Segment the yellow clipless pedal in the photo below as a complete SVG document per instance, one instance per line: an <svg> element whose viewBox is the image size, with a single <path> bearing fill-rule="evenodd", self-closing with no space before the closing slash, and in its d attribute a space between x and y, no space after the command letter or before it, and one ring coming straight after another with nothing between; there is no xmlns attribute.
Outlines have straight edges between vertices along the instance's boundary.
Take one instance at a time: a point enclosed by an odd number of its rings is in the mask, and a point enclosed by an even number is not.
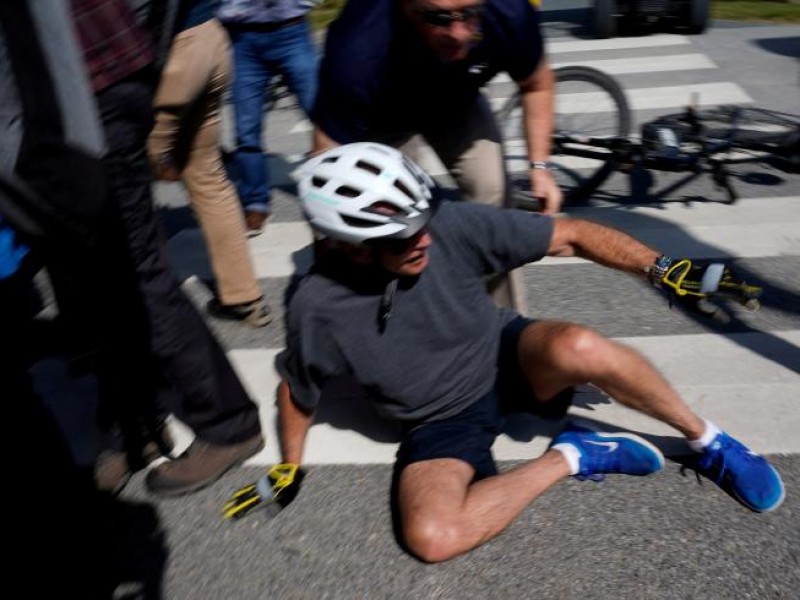
<svg viewBox="0 0 800 600"><path fill-rule="evenodd" d="M287 504L291 501L296 493L303 475L298 465L290 463L283 463L272 466L268 472L257 481L241 488L233 494L229 500L224 504L222 511L224 518L236 520L257 509L266 508L269 515L274 517Z"/></svg>

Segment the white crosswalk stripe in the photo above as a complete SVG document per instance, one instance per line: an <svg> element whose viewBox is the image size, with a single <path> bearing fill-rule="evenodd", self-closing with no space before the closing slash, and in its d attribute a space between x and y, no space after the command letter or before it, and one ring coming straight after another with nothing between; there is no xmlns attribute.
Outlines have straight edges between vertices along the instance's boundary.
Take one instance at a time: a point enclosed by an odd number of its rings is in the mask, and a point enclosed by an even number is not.
<svg viewBox="0 0 800 600"><path fill-rule="evenodd" d="M800 392L800 359L796 349L800 344L800 330L791 327L775 332L711 333L623 337L619 340L636 348L650 358L678 388L690 404L707 417L723 424L734 435L743 437L758 452L800 453L800 411L793 409ZM690 256L751 259L800 256L800 196L779 198L749 198L732 205L701 203L689 210L683 205L574 210L576 215L599 219L623 229L650 244ZM688 38L678 35L658 35L641 38L579 41L549 41L548 47L553 65L586 64L623 77L643 73L662 73L663 86L625 86L634 111L683 108L692 93L697 91L702 105L754 102L738 84L714 79L715 64L704 55L692 52L668 53L692 45ZM371 436L350 431L346 425L357 400L348 400L311 429L305 458L309 464L338 463L387 463L393 461L396 447L393 428L375 419ZM311 235L305 223L299 222L271 222L264 234L250 241L258 277L269 282L309 268ZM275 428L274 392L278 379L272 364L280 348L232 348L228 354L252 395L260 403L262 420L268 438L273 441L249 464L268 464L279 460ZM675 435L665 426L612 403L601 402L586 408L573 408L574 414L657 435ZM548 442L547 436L538 436L531 442L503 434L495 446L497 459L519 459L539 455ZM526 268L535 274L543 270L576 268L584 263L578 259L549 259ZM512 87L507 77L499 76L487 87L495 105L502 104ZM697 83L670 85L669 72L694 71L706 73ZM308 135L309 121L298 117L287 129L289 134ZM444 172L437 159L431 155L420 162L436 175ZM179 446L189 443L190 433L176 423ZM772 360L776 353L782 353L783 360ZM624 55L635 49L636 57Z"/></svg>
<svg viewBox="0 0 800 600"><path fill-rule="evenodd" d="M584 60L580 61L570 60L552 63L553 68L569 65L578 65L596 68L612 75L619 75L645 72L650 73L674 71L683 71L715 68L716 66L709 58L701 54L685 54L683 55L672 55L660 57L642 57L599 60Z"/></svg>

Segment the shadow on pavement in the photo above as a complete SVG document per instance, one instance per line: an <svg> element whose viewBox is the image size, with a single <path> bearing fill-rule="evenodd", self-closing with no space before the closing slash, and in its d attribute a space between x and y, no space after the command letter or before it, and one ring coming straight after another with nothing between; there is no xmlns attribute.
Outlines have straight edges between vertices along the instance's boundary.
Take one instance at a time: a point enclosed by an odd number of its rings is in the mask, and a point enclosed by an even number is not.
<svg viewBox="0 0 800 600"><path fill-rule="evenodd" d="M733 266L736 274L749 283L763 287L764 291L760 299L762 307L790 315L800 315L800 293L792 281L788 283L774 279L767 279L765 275L746 266L743 259L729 258L726 252L693 236L678 225L632 210L641 204L647 204L647 200L636 196L628 211L623 203L628 199L620 195L617 199L621 204L617 209L585 215L580 214L580 206L573 216L584 217L616 227L624 231L636 231L635 236L644 242L654 246L662 245L646 239L649 232L656 232L655 237L662 238L664 229L669 231L669 247L658 248L669 255L677 255L671 248L680 248L679 252L694 259L720 259ZM720 310L715 320L676 305L685 315L706 329L719 334L744 333L759 333L757 337L736 335L729 338L754 352L800 374L800 350L794 345L769 332L755 328L738 317L722 300L714 303ZM607 198L601 193L596 198ZM692 200L686 200L688 206Z"/></svg>
<svg viewBox="0 0 800 600"><path fill-rule="evenodd" d="M755 39L752 43L762 49L772 53L795 58L800 58L800 37L794 36L795 37Z"/></svg>
<svg viewBox="0 0 800 600"><path fill-rule="evenodd" d="M118 600L159 600L163 597L162 590L163 578L169 554L164 534L156 509L150 504L109 499L107 508L108 520L113 532L115 541L113 570L115 591L114 598Z"/></svg>

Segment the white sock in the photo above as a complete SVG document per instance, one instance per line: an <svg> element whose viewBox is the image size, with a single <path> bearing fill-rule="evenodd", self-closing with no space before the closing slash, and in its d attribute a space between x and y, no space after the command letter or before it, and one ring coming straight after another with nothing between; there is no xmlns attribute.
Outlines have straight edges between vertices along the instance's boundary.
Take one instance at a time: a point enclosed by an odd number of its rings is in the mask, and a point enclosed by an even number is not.
<svg viewBox="0 0 800 600"><path fill-rule="evenodd" d="M581 453L573 444L567 443L559 443L551 446L551 449L557 450L562 453L569 466L571 475L575 475L579 473L580 469L580 461Z"/></svg>
<svg viewBox="0 0 800 600"><path fill-rule="evenodd" d="M721 431L716 425L705 419L703 419L706 427L702 436L695 440L687 440L689 446L696 452L702 452L705 448L711 444L716 437Z"/></svg>

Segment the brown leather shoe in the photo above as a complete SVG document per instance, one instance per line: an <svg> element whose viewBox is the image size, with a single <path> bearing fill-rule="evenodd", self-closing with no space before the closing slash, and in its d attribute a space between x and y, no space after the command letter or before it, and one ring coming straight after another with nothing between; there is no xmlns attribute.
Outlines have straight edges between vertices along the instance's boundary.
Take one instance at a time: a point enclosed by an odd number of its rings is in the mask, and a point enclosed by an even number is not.
<svg viewBox="0 0 800 600"><path fill-rule="evenodd" d="M272 315L269 307L264 300L263 296L254 301L235 305L222 305L217 298L212 298L207 304L207 311L212 316L221 319L233 320L243 322L251 326L256 328L265 326L272 321Z"/></svg>
<svg viewBox="0 0 800 600"><path fill-rule="evenodd" d="M192 492L207 486L214 482L230 469L238 465L264 448L264 440L260 433L237 444L225 445L212 444L196 438L183 454L175 460L163 463L149 472L146 477L146 485L152 493L164 495L180 495Z"/></svg>
<svg viewBox="0 0 800 600"><path fill-rule="evenodd" d="M133 474L163 456L171 457L170 454L174 446L174 442L166 423L166 415L159 415L154 422L154 434L149 434L145 431L141 432L147 440L141 450L141 457L131 464L126 451L108 449L101 451L95 461L94 468L94 479L96 489L114 496L118 496L130 480Z"/></svg>
<svg viewBox="0 0 800 600"><path fill-rule="evenodd" d="M262 212L250 210L245 210L244 212L247 237L254 237L260 235L263 231L264 225L270 216L270 212Z"/></svg>

